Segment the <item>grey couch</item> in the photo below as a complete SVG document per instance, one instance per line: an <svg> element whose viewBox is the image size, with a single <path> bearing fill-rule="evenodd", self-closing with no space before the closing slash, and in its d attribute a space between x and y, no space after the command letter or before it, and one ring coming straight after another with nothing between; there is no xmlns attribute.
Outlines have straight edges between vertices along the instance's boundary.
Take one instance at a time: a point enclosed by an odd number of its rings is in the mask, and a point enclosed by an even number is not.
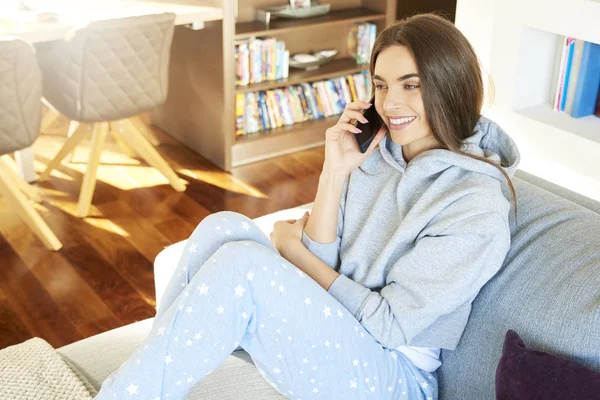
<svg viewBox="0 0 600 400"><path fill-rule="evenodd" d="M516 330L529 348L550 352L600 370L600 203L591 200L519 171L514 181L518 202L518 221L511 221L512 247L500 272L485 285L474 302L472 312L464 335L456 351L442 351L442 366L438 371L441 399L493 399L496 368L500 357L505 333L509 329ZM147 333L151 324L150 319L92 337L59 349L61 353L97 386L131 354ZM187 399L280 399L284 398L266 383L253 365L249 355L243 351L236 351L216 370L192 389ZM181 243L168 248L160 254L155 263L157 294L159 300L182 247ZM300 216L309 205L256 219L262 229L268 231L274 220Z"/></svg>

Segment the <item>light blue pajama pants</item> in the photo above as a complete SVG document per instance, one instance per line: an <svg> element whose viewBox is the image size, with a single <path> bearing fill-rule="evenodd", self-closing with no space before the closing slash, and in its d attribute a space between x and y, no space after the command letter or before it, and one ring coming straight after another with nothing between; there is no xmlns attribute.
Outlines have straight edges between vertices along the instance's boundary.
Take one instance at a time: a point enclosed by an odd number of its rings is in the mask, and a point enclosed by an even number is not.
<svg viewBox="0 0 600 400"><path fill-rule="evenodd" d="M184 399L191 387L218 367L238 346L249 353L262 376L280 393L290 399L437 399L437 380L435 376L416 367L400 352L382 347L340 303L310 277L281 257L267 237L253 221L242 215L230 212L220 212L206 217L194 231L186 245L181 259L158 311L150 334L130 358L104 382L96 399Z"/></svg>

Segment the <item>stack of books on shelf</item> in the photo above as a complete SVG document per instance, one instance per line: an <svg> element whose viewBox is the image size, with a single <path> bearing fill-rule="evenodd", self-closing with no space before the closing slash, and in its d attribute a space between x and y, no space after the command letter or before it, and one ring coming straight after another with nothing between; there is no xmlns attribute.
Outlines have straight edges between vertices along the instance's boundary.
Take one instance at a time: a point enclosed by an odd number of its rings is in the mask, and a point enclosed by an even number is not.
<svg viewBox="0 0 600 400"><path fill-rule="evenodd" d="M310 83L305 83L264 91L236 94L236 135L243 135L255 133L275 128L341 114L348 103L359 100L368 100L371 95L371 80L368 72L362 72L357 74Z"/></svg>
<svg viewBox="0 0 600 400"><path fill-rule="evenodd" d="M560 63L558 67L553 107L554 111L563 111L575 118L583 117L595 114L600 117L600 44L588 42L567 36L561 44L560 53Z"/></svg>
<svg viewBox="0 0 600 400"><path fill-rule="evenodd" d="M289 71L289 52L285 46L285 42L272 37L266 38L253 38L236 42L235 47L236 75L236 84L239 86L246 86L250 84L259 83L266 81L284 79L288 77Z"/></svg>
<svg viewBox="0 0 600 400"><path fill-rule="evenodd" d="M355 54L357 64L369 64L371 53L374 45L377 33L377 28L375 24L371 23L361 23L353 26L348 37L348 49Z"/></svg>

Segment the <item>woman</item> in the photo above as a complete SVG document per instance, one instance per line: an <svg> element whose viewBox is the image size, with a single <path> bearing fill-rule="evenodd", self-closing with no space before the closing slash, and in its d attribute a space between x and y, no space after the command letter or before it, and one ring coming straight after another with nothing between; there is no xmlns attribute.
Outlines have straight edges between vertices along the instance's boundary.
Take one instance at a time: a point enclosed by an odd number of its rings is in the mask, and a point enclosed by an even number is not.
<svg viewBox="0 0 600 400"><path fill-rule="evenodd" d="M325 398L436 399L440 349L455 350L466 325L472 302L481 288L500 268L511 244L508 221L514 191L509 177L517 167L519 155L514 143L496 124L480 116L484 88L476 55L466 39L451 23L432 15L421 15L393 24L380 34L374 47L370 67L374 89L374 106L384 124L364 155L359 151L353 136L358 131L352 121L366 122L361 112L371 106L366 101L349 104L336 125L327 130L325 160L312 213L296 221L277 221L270 242L252 221L236 213L217 213L206 218L192 234L158 313L151 333L133 356L104 383L98 398L183 399L192 386L216 368L239 346L247 351L266 380L283 395L292 399Z"/></svg>

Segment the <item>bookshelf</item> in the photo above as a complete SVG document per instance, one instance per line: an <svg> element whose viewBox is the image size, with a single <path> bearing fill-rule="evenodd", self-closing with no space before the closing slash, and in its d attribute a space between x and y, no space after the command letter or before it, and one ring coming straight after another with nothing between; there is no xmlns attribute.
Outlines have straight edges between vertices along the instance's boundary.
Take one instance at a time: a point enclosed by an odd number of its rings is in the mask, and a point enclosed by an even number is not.
<svg viewBox="0 0 600 400"><path fill-rule="evenodd" d="M211 0L211 6L219 5L223 10L223 20L206 24L204 29L197 31L176 27L171 54L169 85L169 93L166 103L151 111L151 122L221 168L228 171L237 166L324 144L325 130L336 122L338 117L330 117L267 130L259 133L235 137L235 94L260 91L354 74L367 69L367 65L357 65L346 47L346 36L355 23L368 22L376 24L378 33L396 19L396 0L328 0L322 2L331 4L331 11L326 15L313 18L296 20L272 19L268 28L262 23L254 20L255 9L285 4L286 0ZM287 80L269 81L241 87L235 86L235 41L248 38L268 36L283 40L291 54L312 52L327 49L337 49L338 53L335 60L315 70L308 71L291 69Z"/></svg>
<svg viewBox="0 0 600 400"><path fill-rule="evenodd" d="M574 119L565 113L553 111L551 106L555 88L555 72L561 56L556 50L565 35L600 44L600 31L597 27L600 19L600 3L587 0L461 0L457 6L456 25L472 42L481 60L484 71L489 73L494 83L494 99L486 104L486 114L499 123L513 137L522 154L521 169L589 197L600 200L600 118L592 116Z"/></svg>

